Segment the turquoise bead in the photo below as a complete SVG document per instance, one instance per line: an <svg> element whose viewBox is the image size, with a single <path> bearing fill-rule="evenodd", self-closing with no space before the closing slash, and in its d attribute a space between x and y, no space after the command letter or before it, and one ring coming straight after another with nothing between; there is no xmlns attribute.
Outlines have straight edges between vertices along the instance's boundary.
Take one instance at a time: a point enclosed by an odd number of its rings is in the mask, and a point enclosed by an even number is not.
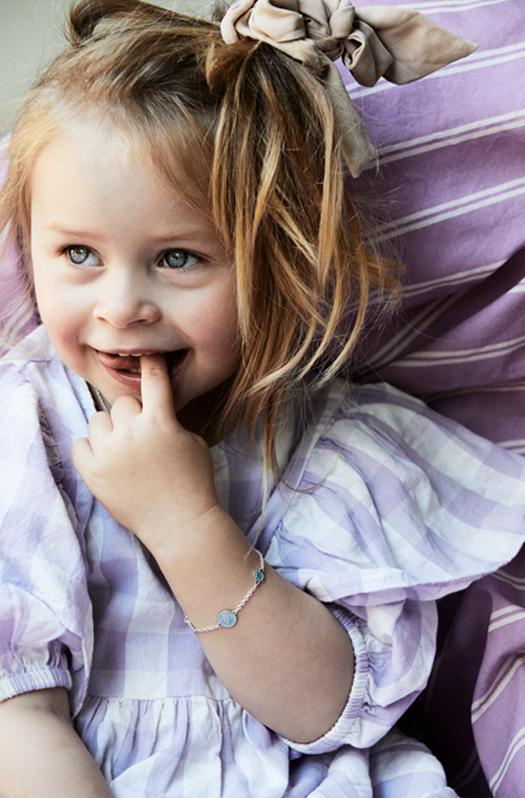
<svg viewBox="0 0 525 798"><path fill-rule="evenodd" d="M218 613L217 620L219 625L224 628L230 628L234 626L237 622L237 617L236 613L230 610L223 610Z"/></svg>
<svg viewBox="0 0 525 798"><path fill-rule="evenodd" d="M258 569L255 573L255 579L257 583L259 583L263 582L265 578L265 574L263 570L262 569Z"/></svg>

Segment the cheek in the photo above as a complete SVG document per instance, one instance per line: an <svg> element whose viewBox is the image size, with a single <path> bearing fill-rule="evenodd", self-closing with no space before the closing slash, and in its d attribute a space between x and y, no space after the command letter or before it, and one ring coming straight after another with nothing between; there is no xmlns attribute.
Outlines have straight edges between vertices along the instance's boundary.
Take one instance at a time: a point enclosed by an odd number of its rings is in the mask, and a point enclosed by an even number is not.
<svg viewBox="0 0 525 798"><path fill-rule="evenodd" d="M42 321L46 319L52 322L54 316L61 317L58 309L64 305L63 289L60 281L54 279L50 268L46 268L46 262L41 264L37 261L34 265L33 272L33 285L36 301Z"/></svg>
<svg viewBox="0 0 525 798"><path fill-rule="evenodd" d="M64 314L50 318L43 316L42 320L50 336L58 346L64 348L73 347L78 341L79 326L76 319Z"/></svg>
<svg viewBox="0 0 525 798"><path fill-rule="evenodd" d="M238 354L238 329L236 305L233 290L233 285L229 283L223 290L214 293L193 315L188 332L195 342L208 352L224 358L229 356L232 361L236 359Z"/></svg>
<svg viewBox="0 0 525 798"><path fill-rule="evenodd" d="M76 318L66 313L55 313L47 314L41 311L40 316L49 337L60 358L68 365L74 369L78 369L82 356L79 332L80 332L79 325Z"/></svg>
<svg viewBox="0 0 525 798"><path fill-rule="evenodd" d="M59 285L54 286L48 282L40 282L36 278L35 283L35 294L40 317L55 347L59 353L73 349L77 343L81 326L85 315L65 289Z"/></svg>
<svg viewBox="0 0 525 798"><path fill-rule="evenodd" d="M222 380L234 373L239 363L239 347L236 321L234 316L225 314L217 314L212 318L208 318L203 325L201 319L200 333L196 341L197 347L196 351L197 361L205 372Z"/></svg>

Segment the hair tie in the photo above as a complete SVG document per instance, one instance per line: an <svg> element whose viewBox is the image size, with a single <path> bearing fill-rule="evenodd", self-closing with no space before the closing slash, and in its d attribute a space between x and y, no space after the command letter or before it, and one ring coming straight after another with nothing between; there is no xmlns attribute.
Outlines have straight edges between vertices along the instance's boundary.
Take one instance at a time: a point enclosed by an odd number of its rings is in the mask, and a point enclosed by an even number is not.
<svg viewBox="0 0 525 798"><path fill-rule="evenodd" d="M333 60L339 59L361 85L372 86L382 77L396 84L402 84L419 79L452 62L468 55L476 49L477 45L448 31L423 14L406 8L379 6L356 9L349 0L237 0L228 9L221 23L221 34L227 45L246 37L265 42L320 73L327 72L326 87L333 103L337 120L343 132L343 144L353 177L357 177L373 160L375 153Z"/></svg>

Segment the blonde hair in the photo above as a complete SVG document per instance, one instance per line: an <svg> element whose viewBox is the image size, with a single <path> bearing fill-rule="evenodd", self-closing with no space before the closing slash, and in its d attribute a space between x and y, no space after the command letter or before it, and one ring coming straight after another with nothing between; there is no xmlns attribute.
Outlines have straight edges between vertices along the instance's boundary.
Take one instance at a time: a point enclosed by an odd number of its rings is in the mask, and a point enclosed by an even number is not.
<svg viewBox="0 0 525 798"><path fill-rule="evenodd" d="M389 292L397 285L389 266L365 245L358 216L345 188L346 168L334 112L319 75L266 44L245 40L231 46L223 43L217 23L190 18L137 0L80 0L70 12L69 48L55 59L32 88L10 142L10 168L0 207L0 229L6 225L19 242L29 273L30 176L38 154L59 128L92 112L128 138L189 202L209 201L212 220L235 266L241 362L225 401L214 417L212 439L224 436L242 419L253 433L262 424L265 466L276 467L275 440L290 398L300 396L332 379L348 362L363 329L372 291Z"/></svg>

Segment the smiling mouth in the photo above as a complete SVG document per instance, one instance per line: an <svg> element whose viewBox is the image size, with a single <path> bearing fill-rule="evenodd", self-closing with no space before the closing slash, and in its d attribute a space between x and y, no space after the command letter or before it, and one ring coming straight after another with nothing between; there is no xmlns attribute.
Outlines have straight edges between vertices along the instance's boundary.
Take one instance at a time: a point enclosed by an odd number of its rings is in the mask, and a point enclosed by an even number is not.
<svg viewBox="0 0 525 798"><path fill-rule="evenodd" d="M99 360L103 366L114 371L120 372L124 375L135 376L139 376L141 372L140 363L140 355L122 355L95 350ZM172 375L178 370L189 350L185 349L179 349L169 352L159 352L158 354L164 355L169 373Z"/></svg>

